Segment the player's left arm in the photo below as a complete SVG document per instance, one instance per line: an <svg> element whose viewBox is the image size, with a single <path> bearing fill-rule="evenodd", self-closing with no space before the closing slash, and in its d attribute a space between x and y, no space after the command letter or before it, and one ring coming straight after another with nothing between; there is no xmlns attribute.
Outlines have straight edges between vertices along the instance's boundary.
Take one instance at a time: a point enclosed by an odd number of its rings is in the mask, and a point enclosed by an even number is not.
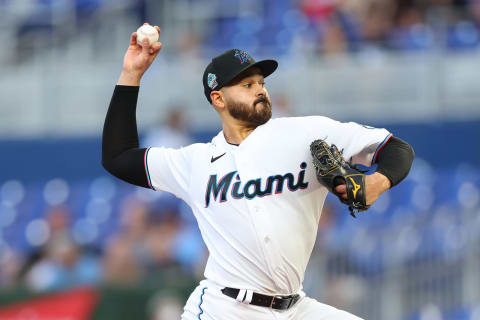
<svg viewBox="0 0 480 320"><path fill-rule="evenodd" d="M400 183L409 173L415 155L412 147L406 142L399 138L392 136L389 140L378 153L376 161L377 169L375 173L366 176L365 184L366 196L366 201L367 205L373 204L383 192ZM344 198L347 199L346 186L343 184L336 187L336 191Z"/></svg>

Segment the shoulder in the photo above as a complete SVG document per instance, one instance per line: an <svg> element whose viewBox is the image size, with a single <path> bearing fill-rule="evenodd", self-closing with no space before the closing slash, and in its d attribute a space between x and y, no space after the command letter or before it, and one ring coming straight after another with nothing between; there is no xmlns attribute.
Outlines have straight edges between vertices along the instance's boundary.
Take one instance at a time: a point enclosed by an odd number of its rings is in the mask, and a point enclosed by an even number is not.
<svg viewBox="0 0 480 320"><path fill-rule="evenodd" d="M186 151L190 151L195 152L208 149L211 145L212 143L211 142L207 143L195 143L182 148L180 149Z"/></svg>
<svg viewBox="0 0 480 320"><path fill-rule="evenodd" d="M164 156L177 157L184 157L188 158L195 154L196 155L200 154L209 148L211 143L196 143L186 146L178 148L156 147L149 147L147 153L149 157L154 156L160 157Z"/></svg>
<svg viewBox="0 0 480 320"><path fill-rule="evenodd" d="M300 116L298 117L284 117L271 119L266 125L273 127L283 127L288 126L301 128L305 128L305 126L316 125L321 125L334 124L339 122L333 119L323 116Z"/></svg>

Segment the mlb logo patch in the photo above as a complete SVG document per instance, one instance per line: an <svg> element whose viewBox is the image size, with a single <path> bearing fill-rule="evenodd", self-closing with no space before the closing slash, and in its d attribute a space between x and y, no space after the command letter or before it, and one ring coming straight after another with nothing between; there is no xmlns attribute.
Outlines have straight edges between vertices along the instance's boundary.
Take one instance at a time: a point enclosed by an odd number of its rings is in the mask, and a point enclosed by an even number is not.
<svg viewBox="0 0 480 320"><path fill-rule="evenodd" d="M239 59L240 63L242 64L247 62L253 59L244 51L236 49L234 52L234 56Z"/></svg>
<svg viewBox="0 0 480 320"><path fill-rule="evenodd" d="M209 73L207 79L207 83L208 87L209 87L213 90L218 85L217 80L217 78L215 74Z"/></svg>

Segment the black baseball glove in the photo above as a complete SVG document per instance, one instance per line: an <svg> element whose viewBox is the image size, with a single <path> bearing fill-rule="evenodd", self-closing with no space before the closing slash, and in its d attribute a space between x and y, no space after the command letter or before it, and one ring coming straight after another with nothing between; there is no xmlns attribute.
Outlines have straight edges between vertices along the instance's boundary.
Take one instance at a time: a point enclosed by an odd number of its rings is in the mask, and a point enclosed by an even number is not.
<svg viewBox="0 0 480 320"><path fill-rule="evenodd" d="M323 140L319 139L312 142L310 146L310 150L313 158L313 164L315 168L318 181L339 198L341 202L349 206L350 213L354 218L356 212L365 211L370 207L366 204L365 183L365 173L356 167L351 165L343 159L342 152L334 145L329 145ZM335 190L335 187L341 184L346 184L347 194L347 199L343 199Z"/></svg>

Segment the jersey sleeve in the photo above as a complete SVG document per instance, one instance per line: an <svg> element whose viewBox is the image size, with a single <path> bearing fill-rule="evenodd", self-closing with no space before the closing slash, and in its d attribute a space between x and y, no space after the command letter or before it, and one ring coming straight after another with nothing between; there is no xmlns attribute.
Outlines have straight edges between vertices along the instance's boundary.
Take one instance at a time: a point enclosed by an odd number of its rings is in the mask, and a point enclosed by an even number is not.
<svg viewBox="0 0 480 320"><path fill-rule="evenodd" d="M389 131L383 128L376 128L364 125L354 122L341 122L325 117L318 116L316 117L308 117L309 130L314 139L325 139L330 144L335 144L341 151L343 148L343 155L345 159L355 164L362 164L368 166L375 163L378 152L388 141L392 135Z"/></svg>
<svg viewBox="0 0 480 320"><path fill-rule="evenodd" d="M148 181L149 187L157 191L164 191L169 192L182 199L187 200L189 186L192 167L192 163L194 156L195 145L191 145L186 147L178 149L159 147L152 147L147 149L145 153L145 169Z"/></svg>

